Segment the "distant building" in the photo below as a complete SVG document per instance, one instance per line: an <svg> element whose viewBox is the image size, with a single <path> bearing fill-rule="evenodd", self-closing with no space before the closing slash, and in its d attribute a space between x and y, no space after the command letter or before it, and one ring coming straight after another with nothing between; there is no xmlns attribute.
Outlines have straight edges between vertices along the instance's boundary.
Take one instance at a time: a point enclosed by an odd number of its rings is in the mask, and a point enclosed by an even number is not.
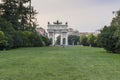
<svg viewBox="0 0 120 80"><path fill-rule="evenodd" d="M47 36L47 33L44 28L40 27L35 29L37 30L35 31L37 31L39 35L46 36Z"/></svg>
<svg viewBox="0 0 120 80"><path fill-rule="evenodd" d="M88 36L92 34L95 36L96 36L101 32L97 31L95 32L82 32L78 33L81 35L79 36L83 35Z"/></svg>
<svg viewBox="0 0 120 80"><path fill-rule="evenodd" d="M68 31L68 35L72 35L81 36L83 35L88 36L92 34L96 36L100 33L100 30L98 30L94 32L80 32L77 30L72 29L74 28L69 28Z"/></svg>
<svg viewBox="0 0 120 80"><path fill-rule="evenodd" d="M71 28L69 28L68 31L68 35L73 35L80 36L79 33L79 31L77 30L75 30Z"/></svg>
<svg viewBox="0 0 120 80"><path fill-rule="evenodd" d="M69 28L68 30L68 34L71 35L72 35L73 31L74 32L73 28Z"/></svg>
<svg viewBox="0 0 120 80"><path fill-rule="evenodd" d="M92 32L80 32L80 36L83 35L88 36L94 33Z"/></svg>

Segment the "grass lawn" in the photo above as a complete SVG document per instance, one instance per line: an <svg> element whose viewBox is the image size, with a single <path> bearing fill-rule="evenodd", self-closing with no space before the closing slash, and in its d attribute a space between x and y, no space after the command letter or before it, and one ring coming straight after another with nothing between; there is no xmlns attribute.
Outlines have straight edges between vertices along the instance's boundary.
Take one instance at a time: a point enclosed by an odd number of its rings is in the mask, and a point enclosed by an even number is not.
<svg viewBox="0 0 120 80"><path fill-rule="evenodd" d="M6 51L0 51L0 80L120 80L120 54L116 54L106 53L104 49L99 48L95 48L85 47L75 46L77 47L63 47L65 48L59 47L47 47L29 48L23 48Z"/></svg>

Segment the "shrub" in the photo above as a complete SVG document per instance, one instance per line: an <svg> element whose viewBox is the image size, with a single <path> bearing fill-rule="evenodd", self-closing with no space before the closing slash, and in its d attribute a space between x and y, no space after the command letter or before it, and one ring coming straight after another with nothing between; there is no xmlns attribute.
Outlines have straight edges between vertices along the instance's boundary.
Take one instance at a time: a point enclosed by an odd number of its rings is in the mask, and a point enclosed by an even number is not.
<svg viewBox="0 0 120 80"><path fill-rule="evenodd" d="M6 36L5 35L3 31L0 31L0 50L1 50L5 49L8 45L8 41Z"/></svg>
<svg viewBox="0 0 120 80"><path fill-rule="evenodd" d="M93 47L97 47L97 37L92 34L87 37L87 41L88 45Z"/></svg>
<svg viewBox="0 0 120 80"><path fill-rule="evenodd" d="M42 38L45 44L45 46L49 46L51 44L51 40L47 37L42 36Z"/></svg>
<svg viewBox="0 0 120 80"><path fill-rule="evenodd" d="M69 35L68 37L68 41L69 45L78 45L80 41L80 37L75 35Z"/></svg>
<svg viewBox="0 0 120 80"><path fill-rule="evenodd" d="M0 18L0 30L3 31L8 40L8 44L7 49L13 48L14 46L14 41L13 36L15 33L16 32L12 26L12 24L4 19L2 18Z"/></svg>
<svg viewBox="0 0 120 80"><path fill-rule="evenodd" d="M23 41L22 34L21 36L22 31L16 31L16 32L13 36L14 44L13 42L14 46L13 48L23 47L24 43L23 45Z"/></svg>
<svg viewBox="0 0 120 80"><path fill-rule="evenodd" d="M20 46L25 47L37 47L44 46L44 40L43 42L42 37L35 32L25 31L20 31L18 32L20 37L22 40L18 41L23 45ZM18 36L18 38L19 38L19 37Z"/></svg>
<svg viewBox="0 0 120 80"><path fill-rule="evenodd" d="M32 35L32 32L28 31L22 31L22 36L21 34L23 41L23 47L32 47L33 45L30 40L30 36Z"/></svg>
<svg viewBox="0 0 120 80"><path fill-rule="evenodd" d="M101 32L98 37L98 41L99 45L107 50L107 51L115 53L118 51L116 51L117 47L116 49L116 45L118 41L118 40L114 35L117 28L114 26L108 26L110 27L105 26L103 29L102 31L101 29Z"/></svg>
<svg viewBox="0 0 120 80"><path fill-rule="evenodd" d="M38 47L45 46L45 44L42 38L43 37L39 35L35 32L33 32L29 38L31 43L32 43L33 47Z"/></svg>
<svg viewBox="0 0 120 80"><path fill-rule="evenodd" d="M48 38L47 37L43 37L39 35L38 34L38 33L30 31L26 31L16 30L14 29L12 24L4 19L2 18L0 18L0 49L4 49L4 48L8 49L22 47L35 47L46 46L50 44L50 42Z"/></svg>
<svg viewBox="0 0 120 80"><path fill-rule="evenodd" d="M87 36L83 35L81 36L80 37L80 44L84 46L88 46L89 45L87 41L88 40Z"/></svg>

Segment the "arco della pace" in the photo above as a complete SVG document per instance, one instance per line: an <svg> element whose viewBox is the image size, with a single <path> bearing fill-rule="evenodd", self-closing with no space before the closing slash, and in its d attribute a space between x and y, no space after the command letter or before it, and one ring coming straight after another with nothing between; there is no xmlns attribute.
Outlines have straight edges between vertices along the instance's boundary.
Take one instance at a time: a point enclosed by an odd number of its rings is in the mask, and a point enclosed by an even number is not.
<svg viewBox="0 0 120 80"><path fill-rule="evenodd" d="M67 46L68 44L68 23L67 22L63 24L61 21L60 23L57 19L57 21L52 23L52 25L49 21L48 24L47 28L48 26L47 32L48 30L49 37L52 41L52 46L56 45L55 35L58 34L60 35L60 45L64 45Z"/></svg>

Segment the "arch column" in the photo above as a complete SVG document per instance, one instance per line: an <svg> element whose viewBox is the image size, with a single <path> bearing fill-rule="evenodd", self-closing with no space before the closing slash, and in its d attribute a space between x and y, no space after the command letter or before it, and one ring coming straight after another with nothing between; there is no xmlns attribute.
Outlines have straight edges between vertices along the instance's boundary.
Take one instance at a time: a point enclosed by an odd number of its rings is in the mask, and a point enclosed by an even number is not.
<svg viewBox="0 0 120 80"><path fill-rule="evenodd" d="M68 46L68 34L66 32L66 40L65 38L66 42L65 40L65 45Z"/></svg>
<svg viewBox="0 0 120 80"><path fill-rule="evenodd" d="M53 31L52 36L52 44L54 47L55 43L55 33Z"/></svg>
<svg viewBox="0 0 120 80"><path fill-rule="evenodd" d="M63 33L61 32L60 44L61 45L63 45Z"/></svg>
<svg viewBox="0 0 120 80"><path fill-rule="evenodd" d="M68 46L68 33L66 32L61 32L61 34L60 45L64 45L63 44L66 46ZM63 39L65 38L65 44L63 43Z"/></svg>

